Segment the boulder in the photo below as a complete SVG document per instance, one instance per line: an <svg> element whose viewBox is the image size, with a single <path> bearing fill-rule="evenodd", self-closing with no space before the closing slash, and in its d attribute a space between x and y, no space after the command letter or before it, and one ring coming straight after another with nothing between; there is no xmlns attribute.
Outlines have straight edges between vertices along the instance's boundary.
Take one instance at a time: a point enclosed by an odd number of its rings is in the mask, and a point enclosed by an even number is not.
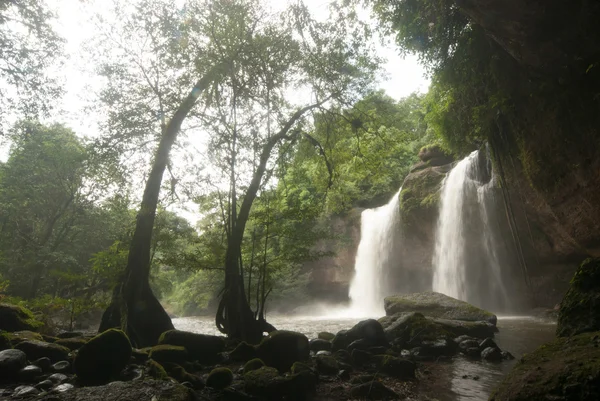
<svg viewBox="0 0 600 401"><path fill-rule="evenodd" d="M0 351L12 348L12 344L8 335L8 332L6 332L0 331Z"/></svg>
<svg viewBox="0 0 600 401"><path fill-rule="evenodd" d="M41 368L44 372L48 372L50 371L52 367L52 363L50 359L46 357L43 357L33 361L33 365L35 365Z"/></svg>
<svg viewBox="0 0 600 401"><path fill-rule="evenodd" d="M310 350L315 352L322 351L329 351L332 349L332 345L330 341L325 340L321 339L311 339L309 343L309 346Z"/></svg>
<svg viewBox="0 0 600 401"><path fill-rule="evenodd" d="M327 375L337 375L339 371L339 365L336 359L330 356L320 355L316 357L316 364L317 370L320 374Z"/></svg>
<svg viewBox="0 0 600 401"><path fill-rule="evenodd" d="M169 345L163 344L165 345L158 345L151 348L149 355L150 358L162 364L167 363L184 364L189 358L187 350L181 346Z"/></svg>
<svg viewBox="0 0 600 401"><path fill-rule="evenodd" d="M163 333L159 338L158 345L167 344L185 347L188 352L191 359L200 361L202 363L213 363L219 361L219 354L225 350L225 337L193 333L179 330L170 330Z"/></svg>
<svg viewBox="0 0 600 401"><path fill-rule="evenodd" d="M69 361L63 360L65 361L60 361L52 365L52 370L57 373L70 373L71 369L71 365Z"/></svg>
<svg viewBox="0 0 600 401"><path fill-rule="evenodd" d="M70 349L71 350L76 350L80 348L89 341L87 339L83 337L75 337L73 338L60 339L54 342L54 344L56 344L64 346Z"/></svg>
<svg viewBox="0 0 600 401"><path fill-rule="evenodd" d="M35 331L40 329L45 325L36 319L35 318L32 312L25 308L15 305L0 303L0 330L4 330L10 332L27 330L28 331Z"/></svg>
<svg viewBox="0 0 600 401"><path fill-rule="evenodd" d="M38 377L42 375L42 369L37 366L33 365L28 365L21 369L18 373L19 380L23 382L35 382Z"/></svg>
<svg viewBox="0 0 600 401"><path fill-rule="evenodd" d="M294 362L308 360L310 351L308 339L304 334L291 331L280 330L271 332L268 337L263 339L257 348L259 357L269 366L277 368L281 372L288 371Z"/></svg>
<svg viewBox="0 0 600 401"><path fill-rule="evenodd" d="M159 363L151 359L146 362L146 371L148 376L155 379L160 380L166 380L168 379L168 375L166 371L163 366Z"/></svg>
<svg viewBox="0 0 600 401"><path fill-rule="evenodd" d="M428 291L426 292L407 294L402 294L386 297L384 300L384 308L388 316L403 312L419 312L425 316L450 320L471 321L487 321L495 326L498 318L492 313L476 307L468 303L448 296L440 293Z"/></svg>
<svg viewBox="0 0 600 401"><path fill-rule="evenodd" d="M328 341L332 341L335 336L335 334L328 332L319 332L318 334L318 338L321 339Z"/></svg>
<svg viewBox="0 0 600 401"><path fill-rule="evenodd" d="M8 349L6 350L0 351L0 381L13 379L17 377L20 370L26 366L27 362L27 356L23 351L15 349Z"/></svg>
<svg viewBox="0 0 600 401"><path fill-rule="evenodd" d="M42 335L38 333L30 331L19 331L6 333L3 335L8 338L13 346L21 342L26 341L44 341Z"/></svg>
<svg viewBox="0 0 600 401"><path fill-rule="evenodd" d="M116 329L111 329L97 335L80 348L74 360L74 371L81 383L100 384L108 382L112 378L118 376L122 369L125 368L131 357L132 349L129 339L124 332Z"/></svg>
<svg viewBox="0 0 600 401"><path fill-rule="evenodd" d="M169 371L169 375L173 378L181 383L188 383L193 389L200 390L204 388L206 384L200 377L195 375L188 372L182 367L177 365L171 367ZM215 388L219 383L217 378L213 377L212 387ZM218 368L227 370L229 369L223 368Z"/></svg>
<svg viewBox="0 0 600 401"><path fill-rule="evenodd" d="M388 343L381 323L374 319L368 319L358 323L350 329L338 332L332 341L332 349L335 350L348 348L349 345L358 340L362 340L362 342L367 348L371 346L387 346Z"/></svg>
<svg viewBox="0 0 600 401"><path fill-rule="evenodd" d="M452 155L449 154L437 144L430 144L432 145L423 146L420 150L418 154L419 159L423 162L428 162L434 160L439 163L446 164L451 163L453 159ZM437 164L435 165L441 165Z"/></svg>
<svg viewBox="0 0 600 401"><path fill-rule="evenodd" d="M569 288L560 305L557 328L556 332L559 337L576 335L582 333L600 330L600 315L598 312L600 309L600 258L594 259L589 258L585 260L574 275Z"/></svg>
<svg viewBox="0 0 600 401"><path fill-rule="evenodd" d="M265 363L260 359L258 357L247 362L243 367L243 372L244 374L254 370L260 369L261 367L265 366Z"/></svg>
<svg viewBox="0 0 600 401"><path fill-rule="evenodd" d="M15 398L28 397L29 397L37 395L41 392L40 391L34 387L26 385L16 387L12 396Z"/></svg>
<svg viewBox="0 0 600 401"><path fill-rule="evenodd" d="M497 389L491 394L490 401L503 401L507 400L524 401L545 401L550 399L591 401L600 399L600 331L595 332L583 333L569 338L563 337L558 338L551 342L543 345L536 350L522 357L504 379Z"/></svg>
<svg viewBox="0 0 600 401"><path fill-rule="evenodd" d="M256 358L257 354L256 347L245 342L241 342L241 343L237 345L235 349L229 353L229 356L232 361L245 362L250 360Z"/></svg>
<svg viewBox="0 0 600 401"><path fill-rule="evenodd" d="M35 360L40 358L47 357L53 362L56 362L68 359L70 351L68 348L55 344L32 340L33 341L23 341L17 344L15 348L24 351L29 360Z"/></svg>
<svg viewBox="0 0 600 401"><path fill-rule="evenodd" d="M263 367L244 374L244 390L249 394L254 396L263 397L266 399L296 399L301 400L309 398L308 395L314 393L318 379L312 372L303 370L285 377L279 375L277 369L269 367Z"/></svg>
<svg viewBox="0 0 600 401"><path fill-rule="evenodd" d="M58 384L62 383L68 379L68 376L64 375L66 374L58 373L54 373L48 377L48 380L52 381L54 383Z"/></svg>
<svg viewBox="0 0 600 401"><path fill-rule="evenodd" d="M481 351L481 358L484 360L495 362L500 361L504 358L500 349L496 347L487 347Z"/></svg>
<svg viewBox="0 0 600 401"><path fill-rule="evenodd" d="M384 373L389 376L402 380L407 380L415 378L416 367L415 363L409 360L395 357L390 355L384 355L376 357L380 371Z"/></svg>
<svg viewBox="0 0 600 401"><path fill-rule="evenodd" d="M206 380L206 386L219 390L221 390L231 385L233 381L233 374L230 369L221 367L213 369L209 374Z"/></svg>
<svg viewBox="0 0 600 401"><path fill-rule="evenodd" d="M354 349L351 354L352 358L352 360L355 364L360 366L366 364L370 362L373 355L370 352L358 349Z"/></svg>

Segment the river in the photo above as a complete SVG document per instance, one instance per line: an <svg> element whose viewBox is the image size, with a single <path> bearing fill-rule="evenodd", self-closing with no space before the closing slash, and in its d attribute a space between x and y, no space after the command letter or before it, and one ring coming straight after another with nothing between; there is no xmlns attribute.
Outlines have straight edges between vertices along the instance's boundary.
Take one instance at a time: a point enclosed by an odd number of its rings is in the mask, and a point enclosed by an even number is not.
<svg viewBox="0 0 600 401"><path fill-rule="evenodd" d="M533 351L540 345L553 339L556 325L536 318L520 316L506 316L498 318L499 333L496 334L495 340L502 350L508 350L515 356L515 360L496 363L468 360L460 356L453 358L451 362L443 364L443 369L439 369L440 364L436 364L435 375L442 371L446 378L440 382L449 383L442 389L424 389L425 392L441 401L460 401L467 400L472 401L487 400L490 394L503 377L523 354ZM295 316L273 315L268 318L269 322L279 329L291 330L303 333L309 338L316 338L318 332L325 331L336 333L340 330L349 328L362 319L354 317L346 317L338 315L334 316ZM214 323L214 318L206 317L173 318L173 323L177 329L199 333L219 335Z"/></svg>

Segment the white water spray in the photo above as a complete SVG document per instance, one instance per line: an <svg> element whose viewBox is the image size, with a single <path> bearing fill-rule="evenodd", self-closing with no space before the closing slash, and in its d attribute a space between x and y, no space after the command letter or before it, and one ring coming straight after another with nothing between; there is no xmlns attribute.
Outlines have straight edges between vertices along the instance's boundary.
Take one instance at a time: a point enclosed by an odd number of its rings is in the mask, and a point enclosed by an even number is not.
<svg viewBox="0 0 600 401"><path fill-rule="evenodd" d="M351 283L349 294L351 301L350 311L354 316L369 317L377 317L385 315L383 300L390 288L387 282L387 274L397 261L394 248L397 244L397 232L399 220L399 201L400 189L387 204L378 208L363 210L361 217L361 236L355 260L355 275Z"/></svg>

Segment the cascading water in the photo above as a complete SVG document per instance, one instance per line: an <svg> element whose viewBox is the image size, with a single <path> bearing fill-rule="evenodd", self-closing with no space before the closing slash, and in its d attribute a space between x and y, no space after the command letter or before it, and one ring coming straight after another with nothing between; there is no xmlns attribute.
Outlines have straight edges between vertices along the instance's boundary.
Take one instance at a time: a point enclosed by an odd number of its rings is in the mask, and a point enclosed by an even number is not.
<svg viewBox="0 0 600 401"><path fill-rule="evenodd" d="M354 316L373 317L385 315L383 300L390 288L386 278L393 264L397 262L396 258L397 234L399 219L399 199L400 189L387 204L378 208L364 210L361 215L361 236L355 260L355 275L351 283L349 294L351 300L350 311Z"/></svg>

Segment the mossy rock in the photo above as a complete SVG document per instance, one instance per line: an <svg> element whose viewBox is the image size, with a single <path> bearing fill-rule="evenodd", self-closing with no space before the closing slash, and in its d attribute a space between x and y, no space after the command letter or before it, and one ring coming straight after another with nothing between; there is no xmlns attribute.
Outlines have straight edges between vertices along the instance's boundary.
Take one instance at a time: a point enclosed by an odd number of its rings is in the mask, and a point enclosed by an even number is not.
<svg viewBox="0 0 600 401"><path fill-rule="evenodd" d="M70 351L69 349L60 345L33 340L29 341L23 341L14 346L15 348L25 352L29 360L35 360L40 358L47 357L54 363L68 359Z"/></svg>
<svg viewBox="0 0 600 401"><path fill-rule="evenodd" d="M191 385L195 390L199 390L204 389L205 385L204 381L200 377L190 373L185 370L182 366L177 365L169 368L169 376L181 383L187 382L191 384Z"/></svg>
<svg viewBox="0 0 600 401"><path fill-rule="evenodd" d="M166 371L162 365L155 361L150 359L146 362L146 366L147 374L148 376L158 380L166 380L168 379L168 375Z"/></svg>
<svg viewBox="0 0 600 401"><path fill-rule="evenodd" d="M307 371L308 372L314 372L313 370L308 364L300 362L295 362L292 366L290 370L292 374L297 374L301 372Z"/></svg>
<svg viewBox="0 0 600 401"><path fill-rule="evenodd" d="M223 389L231 385L233 381L233 374L231 370L227 368L222 367L213 369L209 374L206 381L206 386L219 390Z"/></svg>
<svg viewBox="0 0 600 401"><path fill-rule="evenodd" d="M87 384L100 384L108 382L111 378L116 377L128 363L131 357L132 351L131 343L126 335L123 331L115 329L111 329L99 334L91 339L79 349L74 361L74 371L80 381Z"/></svg>
<svg viewBox="0 0 600 401"><path fill-rule="evenodd" d="M600 259L590 259L585 260L573 277L569 288L560 305L557 328L557 336L569 336L576 335L581 333L600 330Z"/></svg>
<svg viewBox="0 0 600 401"><path fill-rule="evenodd" d="M88 339L83 337L73 337L75 338L59 339L53 343L56 344L64 346L70 349L71 350L77 350L79 349L88 342Z"/></svg>
<svg viewBox="0 0 600 401"><path fill-rule="evenodd" d="M296 399L300 400L309 399L309 394L314 394L318 381L318 377L310 371L303 371L284 377L279 375L277 369L269 367L263 367L243 375L244 383L244 389L248 394L269 399Z"/></svg>
<svg viewBox="0 0 600 401"><path fill-rule="evenodd" d="M310 352L308 339L303 333L281 330L272 332L262 340L257 349L259 357L269 366L277 368L281 372L289 371L294 362L299 361L304 361L308 360Z"/></svg>
<svg viewBox="0 0 600 401"><path fill-rule="evenodd" d="M278 386L282 379L279 375L279 373L277 369L265 366L249 372L243 375L244 385L245 391L252 395L263 397L267 397L276 395L278 391Z"/></svg>
<svg viewBox="0 0 600 401"><path fill-rule="evenodd" d="M427 166L422 169L413 171L407 176L404 182L400 193L399 206L403 224L410 226L422 224L428 224L433 221L435 216L437 216L437 208L439 203L441 186L444 179L449 169L443 166L437 167L431 167Z"/></svg>
<svg viewBox="0 0 600 401"><path fill-rule="evenodd" d="M402 380L415 379L416 367L415 363L409 360L395 357L390 355L379 355L374 357L374 360L376 360L381 372L382 372L389 376Z"/></svg>
<svg viewBox="0 0 600 401"><path fill-rule="evenodd" d="M9 332L5 334L10 341L13 346L21 342L26 341L40 341L45 342L41 334L35 332L29 331L20 331L16 332Z"/></svg>
<svg viewBox="0 0 600 401"><path fill-rule="evenodd" d="M318 334L318 338L321 339L328 341L332 341L335 336L335 334L328 332L319 332Z"/></svg>
<svg viewBox="0 0 600 401"><path fill-rule="evenodd" d="M225 337L200 334L177 330L170 330L163 333L160 337L158 343L160 346L165 344L185 347L189 355L192 360L198 360L203 363L211 363L218 362L220 353L224 351L225 347Z"/></svg>
<svg viewBox="0 0 600 401"><path fill-rule="evenodd" d="M316 357L316 362L317 370L320 374L327 375L337 375L340 369L337 361L334 357L325 355L320 355Z"/></svg>
<svg viewBox="0 0 600 401"><path fill-rule="evenodd" d="M0 330L11 332L20 331L36 331L42 329L44 325L44 323L37 320L31 311L20 306L2 303L0 303Z"/></svg>
<svg viewBox="0 0 600 401"><path fill-rule="evenodd" d="M12 348L12 344L8 335L8 332L6 332L0 331L0 351Z"/></svg>
<svg viewBox="0 0 600 401"><path fill-rule="evenodd" d="M428 144L430 145L423 146L420 150L418 154L419 159L423 162L429 162L436 159L440 159L443 160L443 164L452 163L453 159L452 155L444 149L438 144Z"/></svg>
<svg viewBox="0 0 600 401"><path fill-rule="evenodd" d="M359 340L364 340L370 346L386 346L388 343L381 323L374 319L368 319L359 322L349 330L343 330L337 333L332 342L332 349L334 350L346 349L352 342Z"/></svg>
<svg viewBox="0 0 600 401"><path fill-rule="evenodd" d="M154 360L162 364L167 363L184 364L189 358L188 352L185 347L181 346L163 344L152 347L149 353L149 357Z"/></svg>
<svg viewBox="0 0 600 401"><path fill-rule="evenodd" d="M384 302L385 311L388 316L403 312L418 312L429 317L453 320L474 321L486 321L496 326L497 317L492 313L465 302L437 292L428 291L417 293L396 295L385 297Z"/></svg>
<svg viewBox="0 0 600 401"><path fill-rule="evenodd" d="M562 337L543 345L533 352L524 356L505 377L503 381L490 397L490 401L546 401L550 399L565 400L591 401L600 399L600 331L584 333L569 338Z"/></svg>
<svg viewBox="0 0 600 401"><path fill-rule="evenodd" d="M245 374L251 371L259 369L264 366L266 366L264 362L260 359L256 358L249 361L244 365L243 369L243 373Z"/></svg>
<svg viewBox="0 0 600 401"><path fill-rule="evenodd" d="M256 347L247 343L242 341L241 343L237 345L235 349L229 353L229 356L232 361L245 362L250 360L256 358L257 352Z"/></svg>

